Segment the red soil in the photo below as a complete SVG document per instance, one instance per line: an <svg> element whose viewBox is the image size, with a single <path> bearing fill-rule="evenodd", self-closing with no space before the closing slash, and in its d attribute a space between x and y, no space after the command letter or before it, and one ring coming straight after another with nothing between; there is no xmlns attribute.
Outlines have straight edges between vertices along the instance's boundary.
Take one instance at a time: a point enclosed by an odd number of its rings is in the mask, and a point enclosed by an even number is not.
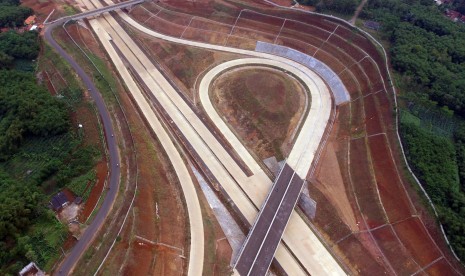
<svg viewBox="0 0 465 276"><path fill-rule="evenodd" d="M368 155L364 137L359 139L351 140L350 145L350 170L353 188L359 204L361 213L362 212L367 225L368 229L374 228L386 224L387 220L385 216L381 205L379 201L379 196L375 186L372 177L370 177L370 163L368 159ZM365 226L363 222L360 222L360 227L365 230Z"/></svg>
<svg viewBox="0 0 465 276"><path fill-rule="evenodd" d="M219 45L224 45L228 39L228 35L223 33L208 31L197 29L192 28L188 28L183 34L182 38L196 41L214 44Z"/></svg>
<svg viewBox="0 0 465 276"><path fill-rule="evenodd" d="M318 59L324 63L328 66L337 74L341 73L345 68L345 65L340 62L337 58L327 52L322 49L324 49L326 44L321 47L319 51L318 50L314 56L314 57Z"/></svg>
<svg viewBox="0 0 465 276"><path fill-rule="evenodd" d="M138 239L134 239L131 243L131 248L130 252L131 256L130 258L135 261L130 262L124 267L123 275L150 275L154 273L151 269L151 262L154 252L153 246L147 244L139 241Z"/></svg>
<svg viewBox="0 0 465 276"><path fill-rule="evenodd" d="M420 269L419 265L415 261L410 254L399 242L396 235L393 231L391 226L386 226L375 230L371 232L377 241L384 255L387 259L400 275L411 275Z"/></svg>
<svg viewBox="0 0 465 276"><path fill-rule="evenodd" d="M389 131L389 127L390 125L391 129L395 122L394 121L394 117L392 112L393 112L391 103L386 92L384 91L380 91L382 92L377 93L374 95L376 99L378 102L378 108L379 112L382 117L381 121L386 127L386 131Z"/></svg>
<svg viewBox="0 0 465 276"><path fill-rule="evenodd" d="M372 248L367 250L367 247L360 241L370 239L367 234L361 234L359 235L352 235L338 243L340 250L345 253L347 262L354 267L355 273L361 275L380 275L385 274L388 272L382 263L379 254L373 253L376 249Z"/></svg>
<svg viewBox="0 0 465 276"><path fill-rule="evenodd" d="M383 129L381 125L381 120L380 122L379 114L376 107L375 100L373 95L369 95L365 97L364 96L365 118L366 128L366 132L367 136L372 135L383 133Z"/></svg>
<svg viewBox="0 0 465 276"><path fill-rule="evenodd" d="M382 201L384 207L387 213L390 222L396 222L407 218L415 214L415 210L413 210L411 206L402 184L399 178L388 147L385 135L376 135L368 138L376 181Z"/></svg>
<svg viewBox="0 0 465 276"><path fill-rule="evenodd" d="M287 7L291 7L293 5L293 1L289 0L272 0L271 2L275 3L281 6Z"/></svg>
<svg viewBox="0 0 465 276"><path fill-rule="evenodd" d="M190 26L194 28L210 31L212 31L208 33L220 32L221 33L229 34L232 30L232 26L230 25L224 25L220 24L207 20L201 18L195 17L192 21Z"/></svg>
<svg viewBox="0 0 465 276"><path fill-rule="evenodd" d="M158 12L162 10L163 9L159 6L153 1L150 1L146 2L142 5L141 5L137 7L142 7L142 6L153 14L157 14Z"/></svg>
<svg viewBox="0 0 465 276"><path fill-rule="evenodd" d="M281 45L295 49L303 53L313 56L315 52L316 52L318 48L309 44L300 41L295 39L285 38L280 36L276 41L276 44Z"/></svg>
<svg viewBox="0 0 465 276"><path fill-rule="evenodd" d="M263 33L255 31L250 29L240 28L236 26L233 31L232 33L233 35L249 39L252 39L256 41L258 40L268 42L273 42L276 37L275 35L270 35L266 33Z"/></svg>
<svg viewBox="0 0 465 276"><path fill-rule="evenodd" d="M240 16L236 23L235 27L242 27L252 29L257 31L261 31L276 35L278 34L282 27L285 19L279 18L270 17L253 12L243 11Z"/></svg>
<svg viewBox="0 0 465 276"><path fill-rule="evenodd" d="M165 20L161 19L157 17L152 17L152 18L145 22L144 24L146 27L151 29L155 31L161 32L174 37L180 37L186 27L181 26Z"/></svg>
<svg viewBox="0 0 465 276"><path fill-rule="evenodd" d="M413 217L408 219L393 226L397 235L404 245L408 250L415 260L421 267L425 267L438 258L442 256L442 255L434 244L421 222L418 217Z"/></svg>
<svg viewBox="0 0 465 276"><path fill-rule="evenodd" d="M434 276L451 275L463 275L456 272L458 271L453 270L450 265L445 259L441 259L423 271L428 275Z"/></svg>
<svg viewBox="0 0 465 276"><path fill-rule="evenodd" d="M362 59L365 55L366 54L360 52L357 48L351 44L349 44L347 40L338 36L333 34L328 40L328 42L339 47L350 56L357 61Z"/></svg>
<svg viewBox="0 0 465 276"><path fill-rule="evenodd" d="M255 50L256 40L250 39L234 36L230 36L227 41L227 42L226 46L233 47L250 50Z"/></svg>
<svg viewBox="0 0 465 276"><path fill-rule="evenodd" d="M55 2L51 0L44 0L40 1L34 0L22 0L21 3L24 6L26 6L34 10L34 15L36 15L36 24L42 24L51 11L55 9L57 6Z"/></svg>
<svg viewBox="0 0 465 276"><path fill-rule="evenodd" d="M351 135L355 135L358 137L364 133L366 127L365 124L365 115L363 105L363 97L361 97L351 102L351 130L350 128Z"/></svg>
<svg viewBox="0 0 465 276"><path fill-rule="evenodd" d="M301 23L302 22L287 20L281 33L284 35L287 34L292 35L290 34L304 35L309 34L323 41L324 41L329 37L330 33L330 32L327 31L312 25Z"/></svg>
<svg viewBox="0 0 465 276"><path fill-rule="evenodd" d="M135 18L140 22L144 24L148 19L152 17L152 14L148 12L140 6L137 6L130 11L130 15Z"/></svg>
<svg viewBox="0 0 465 276"><path fill-rule="evenodd" d="M82 223L86 222L86 221L91 214L97 204L100 197L103 191L105 183L108 173L107 161L103 160L96 165L96 174L97 182L93 187L87 200L79 216L79 221Z"/></svg>
<svg viewBox="0 0 465 276"><path fill-rule="evenodd" d="M370 81L368 80L363 68L361 68L359 64L354 64L349 67L349 68L355 77L360 87L360 91L362 92L362 95L366 95L370 93Z"/></svg>
<svg viewBox="0 0 465 276"><path fill-rule="evenodd" d="M48 73L44 71L42 72L43 82L44 82L47 89L50 93L50 94L54 96L58 93L57 92L53 86L50 78Z"/></svg>
<svg viewBox="0 0 465 276"><path fill-rule="evenodd" d="M340 76L339 77L343 83L344 83L347 90L351 97L352 98L356 98L360 92L360 87L355 78L352 72L353 71L347 70L338 75Z"/></svg>

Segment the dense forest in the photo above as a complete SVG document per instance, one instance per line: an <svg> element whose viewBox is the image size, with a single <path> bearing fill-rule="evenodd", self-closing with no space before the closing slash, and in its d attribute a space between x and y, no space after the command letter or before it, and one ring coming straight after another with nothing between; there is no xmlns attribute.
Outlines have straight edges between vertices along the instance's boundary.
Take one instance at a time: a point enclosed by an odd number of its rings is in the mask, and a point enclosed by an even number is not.
<svg viewBox="0 0 465 276"><path fill-rule="evenodd" d="M20 2L19 0L0 0L0 27L17 27L22 26L25 19L33 13L33 12L30 8L19 6Z"/></svg>
<svg viewBox="0 0 465 276"><path fill-rule="evenodd" d="M360 1L358 0L298 0L299 3L305 5L314 6L317 12L334 12L345 15L352 15L357 7Z"/></svg>
<svg viewBox="0 0 465 276"><path fill-rule="evenodd" d="M457 11L462 14L465 14L465 0L455 0L450 3L445 4L444 7L446 9L456 10Z"/></svg>
<svg viewBox="0 0 465 276"><path fill-rule="evenodd" d="M36 31L20 33L12 30L0 34L0 275L15 275L32 260L42 268L48 270L62 253L60 248L68 235L67 227L59 222L48 206L51 196L64 187L72 184L83 175L92 175L94 163L99 154L97 149L91 146L84 146L78 132L71 127L71 114L74 108L66 98L68 90L81 95L81 90L75 81L68 80L69 86L59 92L62 97L54 97L37 79L37 61L40 50L40 37ZM0 26L15 26L31 13L30 9L18 6L19 2L14 0L6 1L1 0L0 5Z"/></svg>
<svg viewBox="0 0 465 276"><path fill-rule="evenodd" d="M362 18L380 22L383 26L378 34L384 41L390 53L391 63L395 73L396 85L401 88L401 109L400 132L409 163L438 210L439 216L454 250L461 260L465 260L465 85L465 24L453 22L443 15L444 7L439 7L431 0L369 0L361 14ZM465 1L453 1L457 8L463 5Z"/></svg>

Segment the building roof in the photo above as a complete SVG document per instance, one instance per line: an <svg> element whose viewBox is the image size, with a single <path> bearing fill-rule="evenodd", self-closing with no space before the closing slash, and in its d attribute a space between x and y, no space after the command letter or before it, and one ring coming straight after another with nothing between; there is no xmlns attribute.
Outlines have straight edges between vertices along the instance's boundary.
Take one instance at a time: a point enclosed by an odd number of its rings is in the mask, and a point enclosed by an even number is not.
<svg viewBox="0 0 465 276"><path fill-rule="evenodd" d="M24 22L24 24L29 25L34 24L36 19L36 16L34 15L32 15L27 18L26 19Z"/></svg>
<svg viewBox="0 0 465 276"><path fill-rule="evenodd" d="M51 201L50 202L52 209L56 211L59 210L65 205L69 202L66 196L63 192L59 192L59 193L52 197Z"/></svg>
<svg viewBox="0 0 465 276"><path fill-rule="evenodd" d="M20 276L41 276L45 275L43 271L41 271L37 265L33 262L31 262L22 269L19 273Z"/></svg>
<svg viewBox="0 0 465 276"><path fill-rule="evenodd" d="M453 20L457 20L460 16L461 18L461 14L459 12L452 10L447 10L446 12L446 16Z"/></svg>

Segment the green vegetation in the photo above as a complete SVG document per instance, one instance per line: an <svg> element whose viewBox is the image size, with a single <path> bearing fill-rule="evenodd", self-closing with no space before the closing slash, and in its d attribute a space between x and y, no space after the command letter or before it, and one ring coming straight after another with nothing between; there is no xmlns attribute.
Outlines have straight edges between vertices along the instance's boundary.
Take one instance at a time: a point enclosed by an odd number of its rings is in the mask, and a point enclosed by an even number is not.
<svg viewBox="0 0 465 276"><path fill-rule="evenodd" d="M67 16L75 14L79 12L75 7L68 5L67 6L66 4L62 6Z"/></svg>
<svg viewBox="0 0 465 276"><path fill-rule="evenodd" d="M444 4L444 9L448 9L455 10L461 13L461 14L465 14L465 0L455 0L450 3Z"/></svg>
<svg viewBox="0 0 465 276"><path fill-rule="evenodd" d="M27 32L20 34L13 31L0 33L0 254L0 275L15 275L28 262L33 261L46 270L50 270L54 263L62 254L61 247L68 234L67 228L56 220L54 213L48 208L48 202L53 194L65 187L86 198L90 192L86 187L95 180L94 166L100 155L98 147L90 143L84 146L83 135L71 126L71 114L78 108L89 105L82 101L82 90L67 67L49 47L44 48L44 63L41 58L40 64L53 64L53 69L59 70L64 77L63 84L57 87L57 97L53 97L48 90L37 82L36 72L40 41L36 32ZM6 4L3 0L0 5L18 5L14 0ZM0 19L5 10L0 6Z"/></svg>
<svg viewBox="0 0 465 276"><path fill-rule="evenodd" d="M34 31L30 32L26 32L22 34L19 34L13 31L9 31L4 33L0 33L0 69L10 68L14 66L18 61L31 60L35 58L38 54L40 49L37 41L38 39L38 33Z"/></svg>
<svg viewBox="0 0 465 276"><path fill-rule="evenodd" d="M442 223L454 250L461 260L465 260L465 92L465 28L463 24L453 22L443 15L442 7L438 8L433 1L425 0L370 0L361 13L362 18L378 21L383 25L380 34L389 47L392 65L396 72L396 83L401 89L403 96L400 101L400 132L409 163L435 205ZM461 4L465 1L455 1Z"/></svg>
<svg viewBox="0 0 465 276"><path fill-rule="evenodd" d="M19 0L0 0L0 27L15 27L22 26L25 19L33 13L32 9L25 7L19 6L20 2Z"/></svg>
<svg viewBox="0 0 465 276"><path fill-rule="evenodd" d="M48 92L45 88L37 86L34 76L32 74L20 72L15 70L0 70L0 82L2 86L0 90L0 134L0 160L6 160L12 156L18 149L22 141L28 137L47 137L57 135L66 132L69 126L69 119L63 104L50 96Z"/></svg>
<svg viewBox="0 0 465 276"><path fill-rule="evenodd" d="M352 15L355 11L360 1L358 0L298 0L299 3L305 5L314 6L317 12L334 12L345 15Z"/></svg>

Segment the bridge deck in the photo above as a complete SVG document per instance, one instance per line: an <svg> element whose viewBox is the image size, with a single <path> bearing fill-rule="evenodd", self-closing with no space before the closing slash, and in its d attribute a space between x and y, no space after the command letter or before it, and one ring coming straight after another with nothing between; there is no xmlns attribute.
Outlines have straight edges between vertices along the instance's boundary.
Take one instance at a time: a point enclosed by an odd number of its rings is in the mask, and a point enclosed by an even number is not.
<svg viewBox="0 0 465 276"><path fill-rule="evenodd" d="M288 221L296 203L304 182L287 163L283 168L267 198L268 198L246 240L235 266L240 275L265 275L272 261Z"/></svg>
<svg viewBox="0 0 465 276"><path fill-rule="evenodd" d="M74 20L78 20L108 12L128 7L139 4L144 2L146 0L130 0L128 1L127 1L108 6L103 7L73 15L62 17L53 21L45 23L46 25L55 24L61 24L67 21Z"/></svg>

